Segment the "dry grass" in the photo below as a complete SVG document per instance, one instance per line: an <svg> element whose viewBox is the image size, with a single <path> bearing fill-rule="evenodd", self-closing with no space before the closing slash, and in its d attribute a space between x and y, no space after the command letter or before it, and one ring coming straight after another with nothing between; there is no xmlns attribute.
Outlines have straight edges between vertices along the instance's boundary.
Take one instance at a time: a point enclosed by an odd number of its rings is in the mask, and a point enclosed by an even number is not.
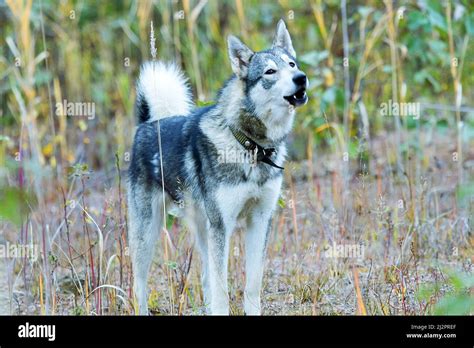
<svg viewBox="0 0 474 348"><path fill-rule="evenodd" d="M444 269L457 269L472 273L472 237L468 211L459 206L455 194L457 166L447 158L437 158L438 164L431 161L420 170L422 179L416 184L409 178L395 179L386 158L391 156L391 137L380 137L372 143L375 168L369 170L377 175L361 173L352 177L347 188L342 187L338 156L330 153L316 157L313 164L314 173L309 176L309 162L290 163L280 207L275 217L268 253L263 301L265 314L293 315L362 314L430 314L436 301L451 287ZM48 256L35 262L25 259L9 261L7 266L11 299L11 312L17 314L35 313L72 314L133 314L130 262L127 256L126 226L123 184L117 172L105 175L90 173L84 168L76 168L69 193L64 199L59 193L42 212L50 219L44 224L38 211L30 215L26 223L23 237L32 243L38 243ZM191 237L179 222L169 220L168 229L173 247L165 254L166 236L163 232L152 268L149 284L151 291L149 302L152 314L202 314L202 296L200 287L198 254L193 252ZM243 239L237 231L231 245L229 278L232 314L242 314L242 291L245 277L243 263L244 250ZM326 250L334 244L341 245L363 245L362 257L327 257ZM433 282L439 284L439 291L426 300L415 296L420 288ZM426 158L433 159L438 148L450 143L450 137L445 137L425 149ZM15 230L6 233L6 240L15 240ZM45 304L47 298L50 307L46 311ZM49 292L43 287L50 282ZM414 159L410 165L420 165Z"/></svg>
<svg viewBox="0 0 474 348"><path fill-rule="evenodd" d="M295 38L308 36L308 40L294 40L300 51L326 55L322 59L304 67L316 85L310 89L310 103L299 111L292 148L300 148L299 160L286 164L285 187L273 224L264 280L263 310L266 315L328 315L361 314L400 315L454 313L442 305L450 295L471 297L453 312L473 314L473 263L474 159L472 109L464 104L472 94L472 64L465 58L473 55L468 35L460 36L460 24L454 20L450 1L445 8L446 33L431 34L425 40L437 39L438 47L446 46L448 59L459 58L460 65L444 64L438 79L452 79L434 93L425 82L407 86L418 66L406 56L407 24L400 19L394 2L369 1L360 17L351 3L346 4L348 21L341 26L340 11L319 0L300 2L279 1L261 5L255 1L142 1L124 6L121 14L106 4L92 13L88 2L61 1L58 6L44 1L44 16L35 19L38 9L32 1L7 1L10 20L0 58L0 79L8 80L8 90L0 89L4 108L0 110L5 125L0 136L0 195L3 207L11 204L10 221L0 221L0 243L36 247L39 258L18 257L2 258L0 270L0 313L98 315L134 313L131 266L128 254L125 180L132 138L133 82L139 63L147 59L150 20L161 23L157 43L159 58L173 58L186 67L200 101L209 100L228 73L224 33L238 33L261 49L269 42L268 26L262 18L295 15L288 25ZM170 218L161 238L151 272L149 306L153 314L202 314L202 295L199 280L199 259L185 226ZM444 114L422 108L421 121L410 127L407 119L381 117L379 104L388 101L435 101L454 108ZM242 314L244 274L244 244L237 230L230 251L229 283L232 314ZM98 118L94 121L53 114L55 103L65 100L96 102ZM362 248L361 257L327 257L333 245ZM341 106L337 98L324 107L322 102L327 91L340 86L346 102ZM350 52L351 68L343 69L341 52ZM461 284L453 278L453 271L471 277ZM349 30L351 42L341 43L342 30ZM131 66L124 66L124 58L129 58ZM21 65L10 64L19 57ZM77 20L69 19L73 10ZM421 11L414 2L408 5Z"/></svg>

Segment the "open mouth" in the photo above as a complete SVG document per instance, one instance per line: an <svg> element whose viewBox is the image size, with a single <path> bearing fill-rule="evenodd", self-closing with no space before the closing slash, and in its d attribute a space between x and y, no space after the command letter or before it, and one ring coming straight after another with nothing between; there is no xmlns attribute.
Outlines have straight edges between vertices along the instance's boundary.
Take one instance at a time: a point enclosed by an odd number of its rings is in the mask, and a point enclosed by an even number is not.
<svg viewBox="0 0 474 348"><path fill-rule="evenodd" d="M290 103L292 105L296 107L302 105L306 103L308 99L306 92L306 88L305 87L301 87L292 95L288 96L284 96L284 99Z"/></svg>

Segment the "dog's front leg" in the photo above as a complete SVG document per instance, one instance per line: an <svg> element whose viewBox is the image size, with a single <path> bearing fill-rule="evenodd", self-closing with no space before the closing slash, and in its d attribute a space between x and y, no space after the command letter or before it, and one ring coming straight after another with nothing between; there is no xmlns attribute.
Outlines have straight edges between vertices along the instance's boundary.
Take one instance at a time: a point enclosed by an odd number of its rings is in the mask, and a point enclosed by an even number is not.
<svg viewBox="0 0 474 348"><path fill-rule="evenodd" d="M264 269L266 247L271 226L271 222L272 214L276 204L280 190L281 184L281 178L270 182L264 188L262 196L253 210L247 220L247 231L245 237L246 263L246 282L244 294L244 310L246 315L261 315L261 295L262 281Z"/></svg>
<svg viewBox="0 0 474 348"><path fill-rule="evenodd" d="M246 315L261 315L261 301L260 296L262 285L262 280L264 268L266 243L270 227L270 221L271 217L266 214L260 218L263 220L253 221L249 224L245 237L246 263L246 282L244 296L244 310Z"/></svg>
<svg viewBox="0 0 474 348"><path fill-rule="evenodd" d="M228 285L227 276L228 270L227 263L229 250L229 236L224 229L212 224L208 236L208 263L210 294L210 314L215 315L229 315Z"/></svg>

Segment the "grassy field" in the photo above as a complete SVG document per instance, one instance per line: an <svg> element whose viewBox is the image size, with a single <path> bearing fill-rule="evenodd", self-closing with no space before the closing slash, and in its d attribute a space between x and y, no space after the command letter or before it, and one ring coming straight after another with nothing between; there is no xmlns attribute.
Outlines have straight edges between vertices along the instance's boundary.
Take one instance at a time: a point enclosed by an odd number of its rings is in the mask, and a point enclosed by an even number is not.
<svg viewBox="0 0 474 348"><path fill-rule="evenodd" d="M285 18L301 63L310 78L309 103L299 110L289 146L289 161L285 167L285 184L273 223L264 279L263 312L267 315L417 315L474 313L473 238L474 186L474 6L468 1L316 1L197 0L120 2L7 0L0 8L0 314L52 314L85 315L134 314L132 275L127 243L126 173L136 121L133 114L134 84L140 64L150 58L150 21L154 23L159 59L176 60L188 74L198 105L209 103L231 71L225 44L226 34L237 34L255 51L270 46L277 20ZM152 314L195 315L203 313L199 257L187 228L170 215L151 269L149 305ZM232 240L229 267L229 283L232 314L243 314L244 256L243 239L238 229ZM94 107L94 116L66 116L61 106L70 102ZM406 114L392 107L413 106Z"/></svg>

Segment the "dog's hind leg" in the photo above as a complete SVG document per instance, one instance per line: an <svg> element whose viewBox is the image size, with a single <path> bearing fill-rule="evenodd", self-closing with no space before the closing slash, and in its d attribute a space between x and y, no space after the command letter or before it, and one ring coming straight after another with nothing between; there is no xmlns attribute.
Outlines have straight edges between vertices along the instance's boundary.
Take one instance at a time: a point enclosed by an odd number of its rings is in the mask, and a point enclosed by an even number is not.
<svg viewBox="0 0 474 348"><path fill-rule="evenodd" d="M266 185L268 186L264 188L264 193L250 214L247 220L247 230L245 235L246 265L246 282L244 294L244 310L246 315L261 315L261 294L262 282L265 260L265 255L271 224L272 213L276 204L280 190L281 183L281 179Z"/></svg>
<svg viewBox="0 0 474 348"><path fill-rule="evenodd" d="M132 190L129 199L129 244L134 276L134 292L137 300L140 315L148 315L147 296L147 281L149 269L151 264L156 243L158 237L161 229L162 217L162 194L156 191L150 192L143 188L137 188L136 190Z"/></svg>
<svg viewBox="0 0 474 348"><path fill-rule="evenodd" d="M209 221L204 211L196 204L191 203L187 205L186 214L187 224L194 236L196 245L200 255L201 261L201 280L205 312L209 313L210 297L211 297L209 280L208 235Z"/></svg>

